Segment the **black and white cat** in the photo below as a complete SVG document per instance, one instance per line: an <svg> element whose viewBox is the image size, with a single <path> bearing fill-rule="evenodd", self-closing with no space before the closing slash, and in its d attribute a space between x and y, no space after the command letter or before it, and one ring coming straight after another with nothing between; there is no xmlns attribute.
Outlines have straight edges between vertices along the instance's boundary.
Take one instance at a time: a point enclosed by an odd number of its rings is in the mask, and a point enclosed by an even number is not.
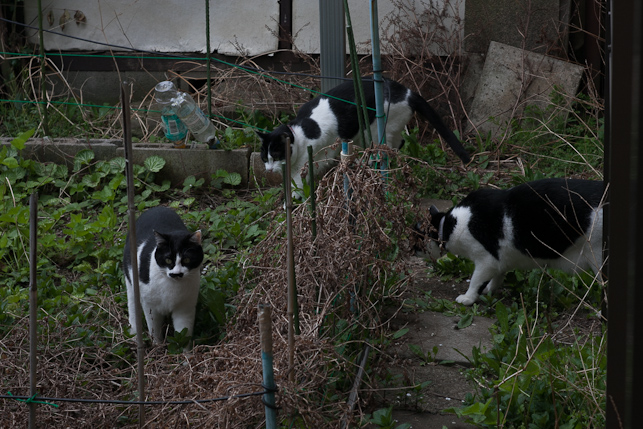
<svg viewBox="0 0 643 429"><path fill-rule="evenodd" d="M139 279L140 300L151 338L157 343L161 343L164 337L163 328L166 317L171 315L175 331L179 332L186 328L188 335L192 336L200 282L200 269L204 256L201 243L201 231L189 232L178 214L170 208L159 206L142 213L136 222L136 233ZM129 319L132 335L138 331L135 315L135 301L132 280L132 269L129 237L129 233L125 245L123 265L127 290Z"/></svg>
<svg viewBox="0 0 643 429"><path fill-rule="evenodd" d="M295 119L285 125L280 125L270 133L257 133L262 141L261 158L265 165L266 171L281 171L281 161L285 159L286 138L290 138L291 146L291 177L297 187L302 188L303 182L300 172L308 161L307 146L311 146L315 155L316 173L322 173L332 165L340 150L337 139L344 141L352 140L359 145L359 126L353 81L347 81L306 103L300 109ZM471 159L462 144L434 110L421 96L395 81L385 79L383 87L384 97L384 110L386 114L386 141L391 142L394 148L400 148L402 141L401 133L415 111L428 120L465 164ZM366 102L369 108L369 118L372 135L377 138L377 124L375 120L375 103L374 84L372 79L364 79L363 84Z"/></svg>
<svg viewBox="0 0 643 429"><path fill-rule="evenodd" d="M604 183L599 181L564 179L545 179L522 184L506 190L482 189L472 192L448 212L442 213L434 206L430 207L431 223L438 231L438 237L449 252L474 261L475 267L467 292L457 297L456 302L471 306L477 299L484 284L483 293L490 294L502 284L506 272L516 269L530 269L544 267L559 269L569 272L576 272L590 269L597 274L603 266L602 238Z"/></svg>

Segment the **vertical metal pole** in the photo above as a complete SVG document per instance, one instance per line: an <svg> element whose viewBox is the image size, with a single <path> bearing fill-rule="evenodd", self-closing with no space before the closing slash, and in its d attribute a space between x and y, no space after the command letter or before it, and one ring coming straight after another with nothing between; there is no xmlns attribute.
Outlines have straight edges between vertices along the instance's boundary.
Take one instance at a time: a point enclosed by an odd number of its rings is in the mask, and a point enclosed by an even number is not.
<svg viewBox="0 0 643 429"><path fill-rule="evenodd" d="M40 73L40 84L41 96L43 103L43 129L44 135L49 135L48 116L48 106L46 92L46 62L43 29L43 17L41 0L38 0L37 4L38 10L39 38L40 66L41 64Z"/></svg>
<svg viewBox="0 0 643 429"><path fill-rule="evenodd" d="M37 193L33 193L30 198L30 296L29 300L30 316L29 334L30 338L30 396L33 397L37 394L37 325L38 320L37 315L38 304L37 293L37 243L38 221L37 215L38 211L38 197ZM29 406L29 428L32 429L36 427L36 403L30 401Z"/></svg>
<svg viewBox="0 0 643 429"><path fill-rule="evenodd" d="M277 429L276 408L275 396L276 386L274 381L273 360L273 346L272 337L271 308L269 304L258 304L258 321L260 333L261 353L263 376L263 386L267 393L264 394L263 399L265 407L266 423L266 429Z"/></svg>
<svg viewBox="0 0 643 429"><path fill-rule="evenodd" d="M207 79L206 83L207 89L207 107L208 118L212 119L212 106L211 73L211 58L210 35L210 11L209 7L210 3L210 0L205 0L206 27L206 75Z"/></svg>
<svg viewBox="0 0 643 429"><path fill-rule="evenodd" d="M135 306L135 315L137 327L136 337L137 339L137 360L138 382L138 391L139 401L145 401L144 351L144 346L142 332L142 311L140 301L140 297L137 253L137 243L135 225L136 216L134 198L133 165L131 130L131 117L129 100L130 88L130 82L124 81L121 85L121 95L123 122L123 136L126 165L126 173L128 204L129 228L130 249L132 272L132 283L134 292ZM143 427L145 423L145 411L144 404L139 404L139 427Z"/></svg>
<svg viewBox="0 0 643 429"><path fill-rule="evenodd" d="M643 290L640 286L640 279L643 274L643 182L643 151L641 147L643 131L643 4L640 0L611 1L611 62L609 66L610 79L609 110L606 116L609 123L609 180L608 228L605 233L609 238L608 335L606 425L608 429L638 427L638 412L643 401L643 392L639 387L643 382L643 369L640 363L643 352L643 315L639 309L643 304Z"/></svg>
<svg viewBox="0 0 643 429"><path fill-rule="evenodd" d="M382 73L381 57L380 52L379 27L377 0L371 0L370 5L371 32L372 54L373 70L376 116L378 135L378 144L387 144L385 130L386 122L386 118L384 110L383 83L384 84ZM393 147L390 141L388 146Z"/></svg>
<svg viewBox="0 0 643 429"><path fill-rule="evenodd" d="M343 0L319 0L320 22L320 47L321 83L321 90L324 94L344 80L340 79L345 77L346 44L344 28L345 22Z"/></svg>

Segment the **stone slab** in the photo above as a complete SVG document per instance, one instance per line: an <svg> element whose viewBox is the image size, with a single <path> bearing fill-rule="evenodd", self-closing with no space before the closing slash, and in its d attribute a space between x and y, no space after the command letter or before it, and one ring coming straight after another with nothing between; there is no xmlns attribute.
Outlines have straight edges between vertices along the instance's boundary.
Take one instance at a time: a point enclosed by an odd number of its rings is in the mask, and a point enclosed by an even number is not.
<svg viewBox="0 0 643 429"><path fill-rule="evenodd" d="M470 113L471 128L481 134L489 133L496 138L505 128L508 121L524 112L526 106L535 105L545 109L551 102L551 96L554 89L560 90L568 105L576 92L584 71L584 67L551 57L531 52L496 42L491 42L482 73L475 94Z"/></svg>
<svg viewBox="0 0 643 429"><path fill-rule="evenodd" d="M490 350L492 346L492 338L489 329L495 322L493 319L475 316L471 325L463 329L456 329L460 318L455 316L447 316L441 313L427 311L410 316L405 326L409 329L408 333L402 337L392 350L402 359L420 359L410 350L409 345L414 345L418 347L424 352L433 352L433 348L437 346L438 352L434 357L435 361L450 361L462 365L470 365L467 359L471 359L473 347L478 347L482 353ZM403 321L398 319L397 324Z"/></svg>
<svg viewBox="0 0 643 429"><path fill-rule="evenodd" d="M411 428L422 428L427 429L434 428L438 429L442 428L453 429L474 429L478 427L464 422L455 415L451 415L418 411L400 410L393 410L393 417L398 425L404 423L409 424Z"/></svg>

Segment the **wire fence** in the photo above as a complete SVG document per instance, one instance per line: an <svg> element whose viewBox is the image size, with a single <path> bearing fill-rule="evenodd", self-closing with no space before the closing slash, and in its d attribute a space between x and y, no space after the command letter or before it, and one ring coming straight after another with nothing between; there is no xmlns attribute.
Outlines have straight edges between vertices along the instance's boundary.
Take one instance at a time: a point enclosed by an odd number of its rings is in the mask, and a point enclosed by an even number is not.
<svg viewBox="0 0 643 429"><path fill-rule="evenodd" d="M17 60L24 59L44 61L47 65L55 58L60 58L62 63L66 58L75 59L82 58L120 60L138 60L153 59L157 61L183 61L195 62L205 69L208 74L213 67L211 63L224 68L237 70L248 76L260 77L296 90L301 90L316 95L322 94L321 92L306 86L279 77L289 76L298 79L312 79L318 82L325 77L319 74L272 70L246 65L238 64L215 57L175 54L167 54L120 45L95 41L51 30L42 29L43 32L68 38L76 39L91 43L114 50L136 53L136 55L112 53L108 55L98 54L83 54L66 52L25 54L24 52L0 52L0 58ZM40 99L36 96L31 99L23 98L0 98L0 102L44 106L73 106L92 109L107 109L119 112L122 108L119 104L111 105L103 105L92 103L83 103L74 96L74 101L64 100L55 100L53 96L49 96L47 100ZM205 85L203 89L208 103L205 112L212 119L221 121L225 124L247 128L251 128L264 132L268 130L251 123L226 115L212 113L212 85ZM131 111L143 115L159 115L160 111L142 103L137 107L133 106ZM1 17L0 22L38 31L37 27ZM44 76L40 76L40 83L45 84L46 80ZM62 70L55 68L56 74L62 75Z"/></svg>
<svg viewBox="0 0 643 429"><path fill-rule="evenodd" d="M66 53L42 54L27 54L15 52L0 52L0 57L18 59L22 58L50 65L53 57L68 58L81 58L85 57L119 59L135 59L140 60L149 56L158 60L198 62L202 67L205 62L208 73L210 69L210 62L215 62L223 67L232 68L246 74L258 76L282 84L312 93L316 95L321 93L305 86L282 79L277 76L290 76L302 78L322 79L322 75L281 71L276 71L232 63L216 58L210 58L209 53L206 58L189 55L166 55L155 52L140 50L130 47L90 41L101 46L133 52L138 55L90 55ZM133 401L102 399L86 399L39 396L35 393L30 396L20 395L13 395L10 391L5 395L0 395L0 399L21 402L31 406L38 404L43 405L57 406L56 402L69 402L99 404L136 405L182 405L199 404L245 398L273 393L274 389L264 387L264 391L240 394L207 399L201 399L174 401ZM104 108L120 112L124 107L120 105L107 106L81 102L77 100L67 101L48 99L46 91L42 91L40 100L37 95L34 100L6 98L0 99L1 102L28 104L39 106L65 106L70 105L87 108ZM0 20L10 24L52 33L65 37L76 37L0 18ZM210 113L210 119L217 118L244 126L257 128L252 124L222 115L214 115ZM159 113L142 105L131 109L142 114ZM206 85L207 99L210 100L212 89L210 85ZM41 67L40 84L45 85L45 75ZM57 74L61 74L60 69L54 68ZM43 122L47 123L45 115ZM212 103L208 101L208 108Z"/></svg>
<svg viewBox="0 0 643 429"><path fill-rule="evenodd" d="M184 400L162 401L129 401L123 400L101 399L65 398L46 397L35 395L30 396L18 395L14 395L9 392L5 395L0 395L0 399L14 400L28 404L32 403L48 405L58 407L57 402L66 402L92 404L109 404L132 405L180 405L201 404L253 397L267 394L276 391L271 389L265 389L263 391L205 399Z"/></svg>

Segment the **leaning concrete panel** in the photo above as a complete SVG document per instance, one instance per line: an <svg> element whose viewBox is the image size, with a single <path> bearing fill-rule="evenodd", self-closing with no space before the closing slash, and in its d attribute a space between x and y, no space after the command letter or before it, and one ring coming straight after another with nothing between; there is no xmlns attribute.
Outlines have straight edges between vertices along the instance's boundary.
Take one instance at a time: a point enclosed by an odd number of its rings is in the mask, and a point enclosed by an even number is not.
<svg viewBox="0 0 643 429"><path fill-rule="evenodd" d="M136 1L114 0L88 1L84 0L58 0L54 2L43 3L44 28L66 36L45 33L44 43L47 50L103 50L108 48L91 42L93 41L142 50L165 52L206 52L206 33L205 2L174 0L140 0ZM248 1L210 0L210 34L211 48L220 54L236 55L242 52L249 55L256 55L276 50L278 43L279 3L273 0L252 0L252 7L248 7ZM25 22L33 25L38 22L37 0L25 0ZM36 31L29 31L29 42L39 44ZM79 11L86 20L78 22L73 18Z"/></svg>
<svg viewBox="0 0 643 429"><path fill-rule="evenodd" d="M493 41L489 47L481 77L476 90L470 113L471 127L481 134L491 133L494 137L506 127L506 123L512 118L520 115L528 105L535 105L545 109L551 102L551 96L555 88L570 98L575 95L584 70L581 66L543 55L529 52Z"/></svg>

